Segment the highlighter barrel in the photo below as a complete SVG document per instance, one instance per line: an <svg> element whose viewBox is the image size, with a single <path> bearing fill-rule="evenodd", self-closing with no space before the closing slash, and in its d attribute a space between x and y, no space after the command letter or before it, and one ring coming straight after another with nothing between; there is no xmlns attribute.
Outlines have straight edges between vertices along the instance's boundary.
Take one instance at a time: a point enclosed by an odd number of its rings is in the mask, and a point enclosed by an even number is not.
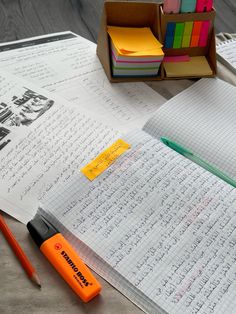
<svg viewBox="0 0 236 314"><path fill-rule="evenodd" d="M179 13L180 9L180 5L181 1L179 0L164 0L163 7L164 14L165 13L169 13L167 14L174 13Z"/></svg>
<svg viewBox="0 0 236 314"><path fill-rule="evenodd" d="M28 223L27 227L32 237L41 251L47 258L57 271L70 286L74 291L84 302L88 302L98 294L101 292L101 286L88 268L75 251L65 239L58 231L58 230L42 217L36 214L35 218Z"/></svg>
<svg viewBox="0 0 236 314"><path fill-rule="evenodd" d="M208 12L212 10L213 6L213 0L197 0L196 8L196 12Z"/></svg>

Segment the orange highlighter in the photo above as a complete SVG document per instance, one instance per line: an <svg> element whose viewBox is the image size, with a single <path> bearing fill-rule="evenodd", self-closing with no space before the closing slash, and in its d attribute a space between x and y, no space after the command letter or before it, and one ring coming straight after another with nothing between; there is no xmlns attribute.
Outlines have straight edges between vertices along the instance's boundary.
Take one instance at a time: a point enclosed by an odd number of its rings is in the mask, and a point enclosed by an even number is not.
<svg viewBox="0 0 236 314"><path fill-rule="evenodd" d="M54 226L53 226L43 217L36 214L35 218L28 222L27 227L32 237L37 245L50 262L63 278L80 298L85 302L88 302L101 292L101 286L88 268L70 245Z"/></svg>

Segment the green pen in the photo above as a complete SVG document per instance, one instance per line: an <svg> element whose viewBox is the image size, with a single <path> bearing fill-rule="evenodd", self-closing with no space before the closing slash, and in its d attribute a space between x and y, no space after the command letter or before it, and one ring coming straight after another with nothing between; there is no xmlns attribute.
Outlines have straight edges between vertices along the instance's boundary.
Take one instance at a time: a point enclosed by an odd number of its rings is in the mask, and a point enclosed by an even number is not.
<svg viewBox="0 0 236 314"><path fill-rule="evenodd" d="M234 187L236 187L236 182L228 176L221 171L211 165L200 158L196 156L190 151L189 150L165 137L161 137L161 139L160 140L166 145L180 154L197 164L210 172L216 176L220 178Z"/></svg>

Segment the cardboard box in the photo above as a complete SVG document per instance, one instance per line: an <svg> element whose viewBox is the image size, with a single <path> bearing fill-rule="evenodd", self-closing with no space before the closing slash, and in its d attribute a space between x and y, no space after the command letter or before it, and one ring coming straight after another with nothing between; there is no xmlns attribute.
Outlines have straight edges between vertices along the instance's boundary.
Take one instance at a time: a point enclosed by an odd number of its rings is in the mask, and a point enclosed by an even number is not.
<svg viewBox="0 0 236 314"><path fill-rule="evenodd" d="M214 8L211 12L195 13L190 13L168 14L164 14L162 6L160 6L160 35L159 39L163 46L163 50L166 56L186 55L193 56L205 56L210 66L213 73L212 75L206 77L212 77L216 75L216 48L214 27L215 13L216 15ZM186 22L189 21L210 21L210 27L207 46L203 47L194 47L173 49L173 48L166 49L164 46L164 42L165 38L167 23L172 22ZM185 77L188 78L196 78L196 75L191 77ZM164 74L164 79L168 79ZM178 79L178 77L175 78Z"/></svg>
<svg viewBox="0 0 236 314"><path fill-rule="evenodd" d="M164 42L166 27L167 23L172 21L177 22L181 21L183 22L188 21L207 20L211 20L211 25L208 43L206 47L187 48L175 49L163 49L166 55L171 56L176 55L187 54L190 56L195 56L202 55L206 56L208 62L211 68L213 73L210 77L216 76L216 53L215 40L214 25L215 11L200 13L163 14L162 5L151 2L133 2L118 0L108 0L105 1L99 30L97 48L97 54L103 66L105 72L108 78L112 82L122 82L143 81L147 80L150 81L167 79L164 72L163 65L161 65L158 76L154 77L148 77L132 78L134 77L117 78L112 76L111 68L110 47L110 40L107 31L107 25L111 26L136 27L150 27L154 35L160 42ZM196 78L196 76L189 76L183 78Z"/></svg>

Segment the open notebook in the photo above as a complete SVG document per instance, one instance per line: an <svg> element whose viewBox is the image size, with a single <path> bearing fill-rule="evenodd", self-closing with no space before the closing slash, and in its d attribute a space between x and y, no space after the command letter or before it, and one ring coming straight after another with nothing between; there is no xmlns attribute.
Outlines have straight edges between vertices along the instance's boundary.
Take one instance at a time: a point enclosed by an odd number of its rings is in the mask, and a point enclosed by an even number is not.
<svg viewBox="0 0 236 314"><path fill-rule="evenodd" d="M236 74L236 39L228 39L230 40L223 41L217 44L216 47L217 57L219 60L220 61L233 72Z"/></svg>
<svg viewBox="0 0 236 314"><path fill-rule="evenodd" d="M39 211L59 229L78 251L88 265L107 280L146 312L158 314L166 313L177 314L235 313L236 303L236 283L235 279L236 267L236 189L166 146L159 141L160 136L166 136L185 146L235 179L236 149L236 109L235 104L236 88L217 79L203 79L169 101L148 121L142 130L134 131L121 137L132 146L106 170L92 182L81 173L75 176L63 184L56 185L43 200Z"/></svg>

